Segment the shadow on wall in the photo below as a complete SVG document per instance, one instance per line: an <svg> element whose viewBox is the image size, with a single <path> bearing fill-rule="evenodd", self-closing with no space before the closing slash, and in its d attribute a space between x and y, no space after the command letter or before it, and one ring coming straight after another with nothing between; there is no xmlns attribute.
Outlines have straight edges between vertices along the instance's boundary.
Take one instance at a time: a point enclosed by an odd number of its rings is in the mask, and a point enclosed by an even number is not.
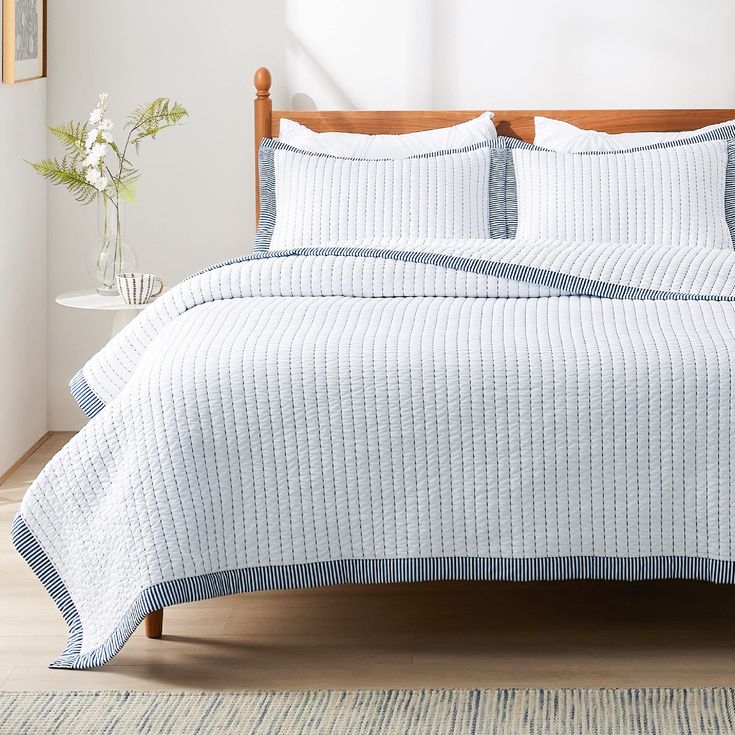
<svg viewBox="0 0 735 735"><path fill-rule="evenodd" d="M295 109L408 109L425 107L432 102L435 75L433 46L435 30L434 16L437 0L374 0L370 3L345 3L341 0L321 0L316 4L307 0L286 0L285 13L285 80L275 79L275 86L284 85Z"/></svg>
<svg viewBox="0 0 735 735"><path fill-rule="evenodd" d="M357 109L354 103L343 90L335 79L327 70L326 64L321 63L317 52L312 52L309 48L301 39L296 31L287 25L286 30L286 77L285 81L288 86L291 78L289 63L289 59L295 59L297 75L307 68L316 83L316 88L324 90L337 109ZM296 92L291 95L291 101L294 109L310 110L325 109L323 105L318 106L316 101L306 93Z"/></svg>
<svg viewBox="0 0 735 735"><path fill-rule="evenodd" d="M312 97L305 93L296 93L291 98L291 105L290 109L299 110L318 110L316 103Z"/></svg>
<svg viewBox="0 0 735 735"><path fill-rule="evenodd" d="M285 0L285 62L287 97L308 93L319 109L464 109L581 108L730 107L735 86L734 56L728 34L735 21L735 4L730 0L711 0L707 13L686 0L644 3L637 0L622 0L614 4L590 3L586 0L558 0L554 3L524 0L508 3L461 0L373 0L369 3L347 3L342 0Z"/></svg>
<svg viewBox="0 0 735 735"><path fill-rule="evenodd" d="M490 104L497 81L493 68L497 63L487 42L466 48L467 35L491 27L494 14L493 3L479 9L476 3L462 0L374 0L370 3L352 4L337 0L285 0L285 80L275 79L275 86L285 84L294 109L421 109L450 108L456 105L458 84L462 81L459 73L469 64L483 71L474 77L476 95L483 99L479 106Z"/></svg>

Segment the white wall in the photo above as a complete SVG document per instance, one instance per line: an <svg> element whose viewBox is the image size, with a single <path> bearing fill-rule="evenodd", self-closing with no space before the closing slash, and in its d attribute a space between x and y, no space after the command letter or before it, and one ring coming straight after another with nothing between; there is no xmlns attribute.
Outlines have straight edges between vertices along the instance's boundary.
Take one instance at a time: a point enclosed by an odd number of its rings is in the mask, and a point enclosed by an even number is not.
<svg viewBox="0 0 735 735"><path fill-rule="evenodd" d="M143 151L139 209L129 212L128 239L139 254L139 266L172 282L204 264L249 250L253 229L251 77L256 66L268 65L273 72L275 105L329 108L432 108L735 107L735 46L731 41L735 10L732 0L710 0L705 6L683 0L625 0L605 4L579 0L491 2L484 0L276 0L272 2L168 0L102 3L97 0L78 0L74 3L50 3L49 120L85 117L99 91L109 91L111 111L118 121L132 107L159 94L175 97L189 108L192 118L185 129L170 131ZM107 337L110 317L49 307L49 421L52 429L77 427L82 418L65 391L68 378ZM49 197L49 295L90 285L83 266L85 250L94 242L94 212L81 209L63 192L54 190Z"/></svg>
<svg viewBox="0 0 735 735"><path fill-rule="evenodd" d="M462 109L584 108L735 107L735 45L731 42L735 21L735 4L730 0L709 0L705 4L682 0L621 0L605 3L582 0L376 0L358 3L341 0L288 0L286 7L289 46L286 63L288 93L307 94L322 108L439 108Z"/></svg>
<svg viewBox="0 0 735 735"><path fill-rule="evenodd" d="M169 285L207 264L245 252L250 248L254 229L252 161L252 76L258 65L267 65L283 77L282 3L228 0L206 3L189 0L128 0L116 3L77 0L73 3L49 3L49 120L85 119L101 91L109 92L109 113L119 127L132 108L161 95L179 100L190 111L190 120L183 128L166 131L141 149L138 206L127 210L127 241L138 254L138 268L161 275ZM109 335L111 315L67 309L51 303L56 294L92 286L84 264L86 251L96 243L96 209L77 205L65 190L52 188L49 193L49 420L51 430L77 428L84 420L67 391L68 380Z"/></svg>
<svg viewBox="0 0 735 735"><path fill-rule="evenodd" d="M46 185L22 159L36 160L44 158L46 149L46 81L40 80L14 85L0 85L0 387L0 475L45 433L47 422L46 385Z"/></svg>

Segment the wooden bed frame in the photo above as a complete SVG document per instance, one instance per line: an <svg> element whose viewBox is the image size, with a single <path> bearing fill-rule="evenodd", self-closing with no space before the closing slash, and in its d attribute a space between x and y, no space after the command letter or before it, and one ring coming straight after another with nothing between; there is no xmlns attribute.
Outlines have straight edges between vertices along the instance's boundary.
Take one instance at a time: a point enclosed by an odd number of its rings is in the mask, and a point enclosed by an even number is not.
<svg viewBox="0 0 735 735"><path fill-rule="evenodd" d="M255 198L256 218L259 214L258 151L261 140L278 136L281 117L286 117L319 132L334 131L373 134L400 134L454 125L478 116L486 110L372 111L315 111L291 110L273 111L270 96L271 72L262 66L255 72L254 81L256 92L254 104L255 182ZM654 131L672 132L695 129L735 119L735 109L637 109L633 110L526 110L494 111L494 122L499 134L532 142L534 134L534 117L538 115L562 120L580 127L615 133ZM157 610L145 617L145 633L150 638L160 638L162 634L163 610Z"/></svg>

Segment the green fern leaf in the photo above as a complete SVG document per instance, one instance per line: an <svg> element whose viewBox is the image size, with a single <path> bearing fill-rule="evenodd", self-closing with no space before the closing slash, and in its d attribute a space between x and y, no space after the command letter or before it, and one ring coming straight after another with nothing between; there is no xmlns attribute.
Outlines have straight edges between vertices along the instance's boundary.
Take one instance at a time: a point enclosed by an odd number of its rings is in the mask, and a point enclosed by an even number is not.
<svg viewBox="0 0 735 735"><path fill-rule="evenodd" d="M97 189L86 181L83 172L76 168L75 161L66 156L60 160L51 158L38 162L29 162L32 167L47 180L56 185L62 185L66 187L79 203L88 204L95 200L99 193Z"/></svg>
<svg viewBox="0 0 735 735"><path fill-rule="evenodd" d="M167 98L158 98L149 103L136 109L128 118L126 126L132 133L130 142L138 152L141 142L148 137L155 138L158 132L168 127L179 125L188 115L187 110L180 104Z"/></svg>
<svg viewBox="0 0 735 735"><path fill-rule="evenodd" d="M87 124L68 122L57 126L49 127L49 131L60 141L67 153L76 159L83 157L85 153L85 141L87 133Z"/></svg>
<svg viewBox="0 0 735 735"><path fill-rule="evenodd" d="M137 190L137 175L136 177L120 181L117 187L117 191L120 198L129 203L134 204L136 200Z"/></svg>

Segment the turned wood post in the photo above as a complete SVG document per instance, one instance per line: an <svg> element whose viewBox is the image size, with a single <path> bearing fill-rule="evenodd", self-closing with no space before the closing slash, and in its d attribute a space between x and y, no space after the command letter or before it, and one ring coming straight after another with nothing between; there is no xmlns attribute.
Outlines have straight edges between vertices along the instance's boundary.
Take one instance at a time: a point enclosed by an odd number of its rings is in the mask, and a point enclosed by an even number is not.
<svg viewBox="0 0 735 735"><path fill-rule="evenodd" d="M258 220L260 208L259 185L258 154L261 139L271 137L272 113L272 102L270 98L271 74L267 68L261 67L255 72L254 81L256 92L256 97L254 103L255 162L255 182L256 224Z"/></svg>
<svg viewBox="0 0 735 735"><path fill-rule="evenodd" d="M163 617L164 611L163 609L159 609L148 614L144 620L144 629L146 637L156 639L161 638L163 630Z"/></svg>

